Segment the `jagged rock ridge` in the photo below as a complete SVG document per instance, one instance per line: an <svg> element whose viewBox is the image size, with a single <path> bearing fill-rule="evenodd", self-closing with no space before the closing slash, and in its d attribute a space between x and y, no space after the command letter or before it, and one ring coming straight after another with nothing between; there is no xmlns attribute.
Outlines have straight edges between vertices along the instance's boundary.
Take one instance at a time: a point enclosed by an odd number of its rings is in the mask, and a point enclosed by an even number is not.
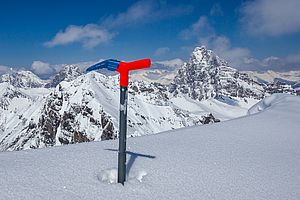
<svg viewBox="0 0 300 200"><path fill-rule="evenodd" d="M263 86L249 78L248 74L241 73L237 70L229 66L228 63L221 59L211 51L202 46L203 47L196 47L193 52L189 61L182 66L179 70L173 81L169 87L169 91L175 95L179 93L185 94L192 98L200 101L211 98L220 98L223 96L242 97L261 99L264 95L264 91Z"/></svg>
<svg viewBox="0 0 300 200"><path fill-rule="evenodd" d="M62 81L71 81L73 80L82 74L80 71L79 67L76 65L65 65L59 72L59 73L54 76L49 83L44 86L47 88L51 88L55 87Z"/></svg>

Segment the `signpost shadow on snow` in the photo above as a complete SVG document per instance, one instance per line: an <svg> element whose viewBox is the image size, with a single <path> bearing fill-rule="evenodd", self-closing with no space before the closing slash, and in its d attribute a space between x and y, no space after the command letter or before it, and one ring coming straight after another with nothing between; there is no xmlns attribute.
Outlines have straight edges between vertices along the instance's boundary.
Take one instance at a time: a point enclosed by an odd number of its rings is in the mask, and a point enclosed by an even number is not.
<svg viewBox="0 0 300 200"><path fill-rule="evenodd" d="M141 157L153 159L157 157L155 156L144 154L137 153L129 151L126 151L126 154L129 155L130 155L130 157L127 164L127 168L126 172L128 176L129 174L131 169L135 161L138 157ZM110 151L118 152L118 150L116 149L104 149Z"/></svg>

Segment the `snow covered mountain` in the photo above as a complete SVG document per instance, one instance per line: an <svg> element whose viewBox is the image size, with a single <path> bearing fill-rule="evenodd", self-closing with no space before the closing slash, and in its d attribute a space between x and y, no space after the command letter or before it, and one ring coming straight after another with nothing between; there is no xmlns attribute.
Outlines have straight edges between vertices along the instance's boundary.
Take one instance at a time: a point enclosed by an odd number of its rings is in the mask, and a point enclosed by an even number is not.
<svg viewBox="0 0 300 200"><path fill-rule="evenodd" d="M118 125L118 119L119 87L117 77L112 78L95 72L80 76L70 82L63 81L56 88L51 90L44 88L49 95L34 101L28 96L29 106L25 107L20 114L13 115L8 118L6 117L12 108L3 109L2 115L8 119L2 123L3 129L2 134L0 134L0 150L17 150L31 148L38 148L42 147L100 140L113 139L117 137ZM245 103L238 106L234 106L214 100L209 101L197 102L190 99L188 104L182 105L187 100L183 98L179 98L169 99L166 86L157 83L149 84L141 82L132 82L129 88L128 129L129 136L137 136L156 133L163 131L194 125L211 123L219 121L216 117L223 119L228 119L245 114L251 105ZM225 108L230 111L224 113L219 112L220 108ZM20 101L20 97L12 97L13 100L16 99Z"/></svg>
<svg viewBox="0 0 300 200"><path fill-rule="evenodd" d="M39 80L28 73L26 78L7 78L9 75L4 75L3 81L0 85L0 151L28 149L84 142L114 139L118 137L119 93L118 76L108 76L95 72L82 75L76 65L67 65L46 84L37 84ZM267 96L275 91L286 92L286 90L278 90L277 86L268 90L264 85L252 80L249 76L234 69L212 52L204 47L196 47L188 63L184 63L170 84L152 83L134 80L129 84L128 127L128 136L141 136L189 126L218 122L246 115L249 108L265 96ZM178 60L171 62L173 71L177 68Z"/></svg>
<svg viewBox="0 0 300 200"><path fill-rule="evenodd" d="M211 51L202 46L203 47L196 47L193 52L189 61L180 68L172 83L170 84L169 91L175 95L179 93L185 94L193 99L200 101L211 98L221 98L230 96L232 97L260 99L264 97L264 90L262 86L253 80L246 74L241 73L235 69L231 68L228 63L221 59Z"/></svg>
<svg viewBox="0 0 300 200"><path fill-rule="evenodd" d="M33 150L14 152L0 153L0 186L1 190L0 199L10 200L23 199L37 200L42 199L63 199L67 200L96 199L123 199L132 200L141 199L145 200L160 199L185 200L195 199L202 200L212 199L221 200L227 199L234 200L249 199L264 200L280 200L284 199L298 200L300 195L299 183L300 179L300 133L300 98L292 95L274 95L259 103L251 109L251 115L237 119L210 125L179 129L147 137L141 137L129 138L127 142L127 181L124 186L116 184L117 170L117 155L118 141L96 142L66 146L58 148L47 148L37 151Z"/></svg>
<svg viewBox="0 0 300 200"><path fill-rule="evenodd" d="M47 88L52 88L57 86L60 82L65 81L71 81L73 80L82 74L80 71L79 67L76 65L64 65L61 70L57 74L52 77L50 82L44 86Z"/></svg>
<svg viewBox="0 0 300 200"><path fill-rule="evenodd" d="M285 80L291 82L300 82L300 71L295 71L281 72L277 72L270 70L269 70L265 72L250 71L246 71L243 73L247 73L253 80L260 81L263 83L267 82L270 83L271 83L277 80Z"/></svg>
<svg viewBox="0 0 300 200"><path fill-rule="evenodd" d="M168 85L174 78L176 74L178 69L182 66L184 62L180 59L171 59L173 60L158 61L154 62L151 64L151 68L142 70L132 71L130 76L131 80L141 80L145 81L149 83L154 82L163 84Z"/></svg>
<svg viewBox="0 0 300 200"><path fill-rule="evenodd" d="M134 73L131 73L130 75L130 79L133 80L139 81L140 80L144 81L147 83L153 83L153 82L162 84L167 85L172 82L174 78L176 75L177 71L170 71L162 69L150 69L148 70L139 70Z"/></svg>
<svg viewBox="0 0 300 200"><path fill-rule="evenodd" d="M291 93L291 94L295 93L300 96L300 71L279 72L275 72L270 70L265 72L248 71L244 72L246 73L254 80L263 84L267 86L266 87L265 89L271 93L281 93L279 92Z"/></svg>
<svg viewBox="0 0 300 200"><path fill-rule="evenodd" d="M22 70L20 71L12 71L11 73L0 76L0 83L2 83L7 82L16 87L23 88L35 88L44 87L44 85L48 82L41 79L36 75L30 71L26 71Z"/></svg>

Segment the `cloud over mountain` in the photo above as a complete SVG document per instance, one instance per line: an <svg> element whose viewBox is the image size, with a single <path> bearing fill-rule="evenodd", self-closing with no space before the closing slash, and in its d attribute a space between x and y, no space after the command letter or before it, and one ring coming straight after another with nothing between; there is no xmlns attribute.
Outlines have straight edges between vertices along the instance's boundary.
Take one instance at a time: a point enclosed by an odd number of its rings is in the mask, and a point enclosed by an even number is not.
<svg viewBox="0 0 300 200"><path fill-rule="evenodd" d="M88 24L84 26L69 25L64 31L59 31L52 40L49 41L43 44L47 47L52 47L60 45L64 45L77 42L82 44L83 47L88 48L92 48L100 44L110 41L115 35L115 34L110 32L98 25L94 24Z"/></svg>
<svg viewBox="0 0 300 200"><path fill-rule="evenodd" d="M115 15L110 15L102 19L100 23L92 23L84 25L79 26L75 25L71 25L67 26L64 30L59 31L51 40L44 43L45 47L54 47L60 45L65 45L75 43L80 43L83 47L88 48L93 48L101 44L111 41L117 34L117 29L121 27L127 27L133 25L138 25L168 18L178 16L184 15L192 11L192 6L184 5L176 6L166 5L165 3L161 2L141 0L133 4L125 11L119 13Z"/></svg>
<svg viewBox="0 0 300 200"><path fill-rule="evenodd" d="M44 75L48 75L53 73L54 71L54 69L49 65L51 64L40 61L33 61L32 66L31 64L31 69L35 74L43 76Z"/></svg>
<svg viewBox="0 0 300 200"><path fill-rule="evenodd" d="M300 0L285 0L287 1L279 0L256 0L245 3L240 10L242 16L241 20L242 24L248 33L255 35L277 36L295 33L300 31L300 14L299 10L300 6Z"/></svg>

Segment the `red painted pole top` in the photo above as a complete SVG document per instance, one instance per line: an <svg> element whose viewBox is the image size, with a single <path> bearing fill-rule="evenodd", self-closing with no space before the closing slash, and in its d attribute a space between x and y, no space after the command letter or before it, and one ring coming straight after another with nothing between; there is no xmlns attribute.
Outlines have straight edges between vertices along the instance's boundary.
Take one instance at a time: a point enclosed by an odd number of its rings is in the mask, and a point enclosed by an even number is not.
<svg viewBox="0 0 300 200"><path fill-rule="evenodd" d="M115 70L118 71L120 74L120 86L124 86L127 87L128 85L128 75L129 71L133 70L137 70L146 68L150 68L151 64L151 60L149 59L141 59L143 60L139 60L130 62L125 62L121 61L117 69Z"/></svg>
<svg viewBox="0 0 300 200"><path fill-rule="evenodd" d="M120 86L124 86L127 87L128 85L128 75L129 71L134 70L142 69L146 68L150 68L151 64L151 60L148 58L146 59L138 60L130 62L125 62L113 59L109 59L95 64L86 69L87 72L95 70L103 69L107 69L111 71L118 71L120 74Z"/></svg>

